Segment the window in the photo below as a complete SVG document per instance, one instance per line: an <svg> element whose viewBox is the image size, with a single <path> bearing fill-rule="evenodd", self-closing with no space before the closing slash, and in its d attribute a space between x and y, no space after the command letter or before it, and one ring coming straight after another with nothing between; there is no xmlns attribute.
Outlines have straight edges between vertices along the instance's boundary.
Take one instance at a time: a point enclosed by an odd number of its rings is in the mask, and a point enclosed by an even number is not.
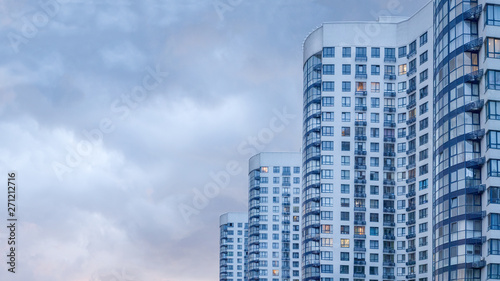
<svg viewBox="0 0 500 281"><path fill-rule="evenodd" d="M350 206L349 199L350 198L341 198L341 207L348 207Z"/></svg>
<svg viewBox="0 0 500 281"><path fill-rule="evenodd" d="M398 57L401 58L406 56L407 54L407 47L405 46L401 46L403 47L399 47L398 50Z"/></svg>
<svg viewBox="0 0 500 281"><path fill-rule="evenodd" d="M488 229L496 230L500 230L500 214L494 213L490 213L488 216L488 224L489 228Z"/></svg>
<svg viewBox="0 0 500 281"><path fill-rule="evenodd" d="M379 152L379 143L370 143L370 151L373 152Z"/></svg>
<svg viewBox="0 0 500 281"><path fill-rule="evenodd" d="M490 70L489 69L486 75L487 76L486 87L487 89L500 90L500 71Z"/></svg>
<svg viewBox="0 0 500 281"><path fill-rule="evenodd" d="M332 126L322 126L322 136L334 136L334 127Z"/></svg>
<svg viewBox="0 0 500 281"><path fill-rule="evenodd" d="M428 127L428 118L426 118L420 121L419 122L419 130L422 130Z"/></svg>
<svg viewBox="0 0 500 281"><path fill-rule="evenodd" d="M350 171L348 170L342 170L341 173L341 179L344 180L349 180L350 178Z"/></svg>
<svg viewBox="0 0 500 281"><path fill-rule="evenodd" d="M419 106L419 114L421 115L427 112L428 112L428 102L425 103Z"/></svg>
<svg viewBox="0 0 500 281"><path fill-rule="evenodd" d="M350 156L341 156L341 165L344 166L349 166L350 164Z"/></svg>
<svg viewBox="0 0 500 281"><path fill-rule="evenodd" d="M333 273L333 265L321 265L321 273Z"/></svg>
<svg viewBox="0 0 500 281"><path fill-rule="evenodd" d="M419 75L420 81L419 79L420 83L428 79L428 71L427 69L423 71L419 74Z"/></svg>
<svg viewBox="0 0 500 281"><path fill-rule="evenodd" d="M487 5L485 10L486 10L485 24L488 25L493 25L500 26L500 5Z"/></svg>
<svg viewBox="0 0 500 281"><path fill-rule="evenodd" d="M367 48L365 47L356 47L356 58L366 59L367 55Z"/></svg>
<svg viewBox="0 0 500 281"><path fill-rule="evenodd" d="M385 59L395 59L395 48L386 48L384 49L385 53Z"/></svg>
<svg viewBox="0 0 500 281"><path fill-rule="evenodd" d="M321 192L324 193L333 193L333 184L321 184Z"/></svg>
<svg viewBox="0 0 500 281"><path fill-rule="evenodd" d="M333 151L333 141L322 141L321 145L322 149L322 150L327 151Z"/></svg>
<svg viewBox="0 0 500 281"><path fill-rule="evenodd" d="M342 50L342 57L347 58L351 57L351 47L343 47Z"/></svg>
<svg viewBox="0 0 500 281"><path fill-rule="evenodd" d="M425 86L425 87L419 90L420 95L420 99L421 99L427 96L428 94L428 86Z"/></svg>
<svg viewBox="0 0 500 281"><path fill-rule="evenodd" d="M324 47L323 50L323 57L335 57L335 47Z"/></svg>
<svg viewBox="0 0 500 281"><path fill-rule="evenodd" d="M341 150L344 151L350 151L350 142L342 142L341 145Z"/></svg>
<svg viewBox="0 0 500 281"><path fill-rule="evenodd" d="M379 167L379 158L377 157L370 157L370 166L373 167Z"/></svg>
<svg viewBox="0 0 500 281"><path fill-rule="evenodd" d="M378 82L371 82L371 92L375 93L379 93L380 91L380 83Z"/></svg>
<svg viewBox="0 0 500 281"><path fill-rule="evenodd" d="M428 143L428 134L425 134L419 137L419 145L423 145Z"/></svg>
<svg viewBox="0 0 500 281"><path fill-rule="evenodd" d="M493 177L500 177L500 160L496 159L490 159L487 164L487 170L488 176Z"/></svg>
<svg viewBox="0 0 500 281"><path fill-rule="evenodd" d="M332 246L333 244L333 239L331 238L321 238L321 246Z"/></svg>
<svg viewBox="0 0 500 281"><path fill-rule="evenodd" d="M427 43L428 39L428 33L426 32L420 36L420 46L422 46Z"/></svg>
<svg viewBox="0 0 500 281"><path fill-rule="evenodd" d="M401 97L403 98L398 98L398 107L401 108L406 107L407 104L406 97Z"/></svg>
<svg viewBox="0 0 500 281"><path fill-rule="evenodd" d="M343 64L342 67L342 74L345 75L350 75L351 73L351 65L349 64Z"/></svg>
<svg viewBox="0 0 500 281"><path fill-rule="evenodd" d="M428 61L428 53L427 51L425 52L420 55L420 64L422 64Z"/></svg>
<svg viewBox="0 0 500 281"><path fill-rule="evenodd" d="M322 112L322 121L334 121L334 113L332 112Z"/></svg>
<svg viewBox="0 0 500 281"><path fill-rule="evenodd" d="M333 170L329 170L323 169L321 171L321 179L333 179Z"/></svg>
<svg viewBox="0 0 500 281"><path fill-rule="evenodd" d="M333 218L333 212L331 211L321 211L321 219L324 220L332 220Z"/></svg>
<svg viewBox="0 0 500 281"><path fill-rule="evenodd" d="M349 261L349 252L341 252L340 258L341 256L341 261Z"/></svg>
<svg viewBox="0 0 500 281"><path fill-rule="evenodd" d="M428 158L428 149L426 149L424 150L419 152L419 161L423 160Z"/></svg>
<svg viewBox="0 0 500 281"><path fill-rule="evenodd" d="M334 91L334 82L332 81L326 81L328 82L323 82L322 85L322 90L325 91Z"/></svg>
<svg viewBox="0 0 500 281"><path fill-rule="evenodd" d="M348 239L341 239L341 247L344 248L349 248L350 240Z"/></svg>
<svg viewBox="0 0 500 281"><path fill-rule="evenodd" d="M350 92L351 90L351 82L349 81L343 81L342 84L342 92Z"/></svg>
<svg viewBox="0 0 500 281"><path fill-rule="evenodd" d="M371 137L376 138L380 137L379 136L379 128L372 128L371 127L370 132Z"/></svg>
<svg viewBox="0 0 500 281"><path fill-rule="evenodd" d="M342 112L341 116L342 122L350 122L350 112Z"/></svg>
<svg viewBox="0 0 500 281"><path fill-rule="evenodd" d="M406 91L407 85L407 83L405 82L399 82L398 85L398 92L402 92Z"/></svg>
<svg viewBox="0 0 500 281"><path fill-rule="evenodd" d="M490 239L488 244L488 253L491 255L500 255L500 240L498 239Z"/></svg>
<svg viewBox="0 0 500 281"><path fill-rule="evenodd" d="M486 111L487 119L498 120L500 120L500 102L498 101L488 101L488 103L486 105Z"/></svg>
<svg viewBox="0 0 500 281"><path fill-rule="evenodd" d="M380 106L380 99L378 98L371 98L371 107L374 108L379 108Z"/></svg>
<svg viewBox="0 0 500 281"><path fill-rule="evenodd" d="M335 73L335 68L333 64L324 64L323 67L323 74L326 75L334 75Z"/></svg>
<svg viewBox="0 0 500 281"><path fill-rule="evenodd" d="M398 74L401 75L406 75L407 71L407 65L405 64L401 64L400 66L399 64L398 70Z"/></svg>
<svg viewBox="0 0 500 281"><path fill-rule="evenodd" d="M492 263L487 265L487 279L500 279L500 264L496 264ZM500 25L500 18L499 21L498 25ZM500 12L499 13L500 15Z"/></svg>
<svg viewBox="0 0 500 281"><path fill-rule="evenodd" d="M380 58L380 48L376 47L372 47L371 50L371 57L374 58Z"/></svg>
<svg viewBox="0 0 500 281"><path fill-rule="evenodd" d="M350 190L350 186L347 184L341 184L341 193L344 194L349 194Z"/></svg>
<svg viewBox="0 0 500 281"><path fill-rule="evenodd" d="M349 219L349 215L350 213L348 212L341 212L341 220L344 221L349 221L350 217ZM341 227L341 234L342 232L342 225ZM343 234L345 234L344 232Z"/></svg>
<svg viewBox="0 0 500 281"><path fill-rule="evenodd" d="M370 262L377 262L379 261L378 254L370 254Z"/></svg>
<svg viewBox="0 0 500 281"><path fill-rule="evenodd" d="M428 188L428 179L426 179L419 182L419 190L423 190Z"/></svg>
<svg viewBox="0 0 500 281"><path fill-rule="evenodd" d="M428 215L428 209L427 208L419 210L419 219L426 218Z"/></svg>
<svg viewBox="0 0 500 281"><path fill-rule="evenodd" d="M489 132L488 130L487 141L487 147L490 148L496 149L500 149L500 131L494 131L490 130Z"/></svg>
<svg viewBox="0 0 500 281"><path fill-rule="evenodd" d="M327 107L335 106L334 105L334 97L322 97L322 106Z"/></svg>
<svg viewBox="0 0 500 281"><path fill-rule="evenodd" d="M343 274L349 274L349 266L347 265L340 265L340 273Z"/></svg>
<svg viewBox="0 0 500 281"><path fill-rule="evenodd" d="M371 113L371 122L374 123L379 123L379 113Z"/></svg>
<svg viewBox="0 0 500 281"><path fill-rule="evenodd" d="M379 247L379 241L377 240L370 240L370 249L378 249Z"/></svg>
<svg viewBox="0 0 500 281"><path fill-rule="evenodd" d="M371 75L380 75L380 65L372 65L371 68Z"/></svg>

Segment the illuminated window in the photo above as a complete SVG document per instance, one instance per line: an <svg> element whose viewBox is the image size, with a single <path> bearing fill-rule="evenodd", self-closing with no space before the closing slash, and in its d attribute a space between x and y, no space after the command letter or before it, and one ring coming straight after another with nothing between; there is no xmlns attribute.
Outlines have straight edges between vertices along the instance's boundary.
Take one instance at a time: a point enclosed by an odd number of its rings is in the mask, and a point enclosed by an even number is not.
<svg viewBox="0 0 500 281"><path fill-rule="evenodd" d="M264 173L268 173L268 167L267 166L263 166L262 168L261 166L261 172Z"/></svg>
<svg viewBox="0 0 500 281"><path fill-rule="evenodd" d="M344 248L349 248L350 246L350 240L348 239L341 239L341 247Z"/></svg>
<svg viewBox="0 0 500 281"><path fill-rule="evenodd" d="M273 271L272 269L273 276L279 276L279 270L278 269L274 269Z"/></svg>
<svg viewBox="0 0 500 281"><path fill-rule="evenodd" d="M402 64L400 65L399 66L399 75L405 75L407 72L407 66L406 64Z"/></svg>

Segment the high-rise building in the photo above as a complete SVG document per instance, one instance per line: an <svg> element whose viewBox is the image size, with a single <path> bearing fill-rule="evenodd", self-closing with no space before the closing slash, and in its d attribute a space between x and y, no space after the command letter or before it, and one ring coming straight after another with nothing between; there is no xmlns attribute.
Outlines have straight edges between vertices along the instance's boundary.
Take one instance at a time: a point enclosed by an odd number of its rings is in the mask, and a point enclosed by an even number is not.
<svg viewBox="0 0 500 281"><path fill-rule="evenodd" d="M245 270L247 247L246 249L248 233L248 213L244 212L231 212L220 215L220 268L219 281L246 281L245 274Z"/></svg>
<svg viewBox="0 0 500 281"><path fill-rule="evenodd" d="M412 17L381 17L375 22L345 22L325 23L310 34L304 42L303 135L303 194L302 198L303 216L303 239L302 280L336 281L395 280L432 281L432 208L433 104L433 5L431 1Z"/></svg>
<svg viewBox="0 0 500 281"><path fill-rule="evenodd" d="M462 1L440 0L434 3L435 58L434 125L434 162L435 166L434 183L434 276L436 281L453 280L481 280L500 279L500 196L498 192L500 184L500 156L499 151L500 121L500 2L496 0L490 1Z"/></svg>
<svg viewBox="0 0 500 281"><path fill-rule="evenodd" d="M301 164L300 153L260 153L249 159L249 207L248 270L248 278L252 281L299 281L301 272L300 257L301 232L300 228Z"/></svg>

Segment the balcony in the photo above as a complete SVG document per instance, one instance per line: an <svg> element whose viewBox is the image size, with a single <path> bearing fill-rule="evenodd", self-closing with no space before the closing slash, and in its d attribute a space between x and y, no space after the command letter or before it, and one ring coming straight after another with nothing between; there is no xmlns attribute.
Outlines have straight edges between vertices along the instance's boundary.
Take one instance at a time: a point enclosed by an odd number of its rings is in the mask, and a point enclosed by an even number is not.
<svg viewBox="0 0 500 281"><path fill-rule="evenodd" d="M383 169L385 171L394 171L397 169L395 167L391 166L384 166Z"/></svg>
<svg viewBox="0 0 500 281"><path fill-rule="evenodd" d="M395 249L390 247L384 247L383 252L386 253L395 253Z"/></svg>
<svg viewBox="0 0 500 281"><path fill-rule="evenodd" d="M485 191L486 187L486 185L485 184L482 184L478 185L470 186L466 187L466 193L471 194L481 194Z"/></svg>
<svg viewBox="0 0 500 281"><path fill-rule="evenodd" d="M393 180L388 179L384 179L383 182L384 185L395 185L395 181Z"/></svg>
<svg viewBox="0 0 500 281"><path fill-rule="evenodd" d="M357 239L366 239L366 235L360 234L354 234L354 238Z"/></svg>
<svg viewBox="0 0 500 281"><path fill-rule="evenodd" d="M415 263L417 262L413 260L411 261L406 262L406 265L409 266L417 264Z"/></svg>
<svg viewBox="0 0 500 281"><path fill-rule="evenodd" d="M410 133L406 136L406 140L410 140L416 138L416 132L412 132Z"/></svg>
<svg viewBox="0 0 500 281"><path fill-rule="evenodd" d="M412 92L416 91L416 86L411 86L407 89L406 93L407 91L407 94L411 94ZM408 73L410 73L409 71Z"/></svg>
<svg viewBox="0 0 500 281"><path fill-rule="evenodd" d="M394 127L396 127L396 123L395 122L385 121L384 123L384 127L396 128Z"/></svg>
<svg viewBox="0 0 500 281"><path fill-rule="evenodd" d="M485 130L483 129L479 129L481 130L475 130L477 131L470 132L465 135L466 140L480 140L484 137L485 133Z"/></svg>
<svg viewBox="0 0 500 281"><path fill-rule="evenodd" d="M410 247L406 249L407 254L408 253L411 252L415 252L416 250L416 248L414 247ZM407 235L407 238L407 239L411 239L412 238L408 238L408 236L409 236L411 235ZM412 234L413 236L416 234Z"/></svg>
<svg viewBox="0 0 500 281"><path fill-rule="evenodd" d="M385 74L384 77L384 79L389 80L396 80L396 75L394 74Z"/></svg>
<svg viewBox="0 0 500 281"><path fill-rule="evenodd" d="M353 277L356 278L365 278L366 276L366 274L362 273L353 273Z"/></svg>
<svg viewBox="0 0 500 281"><path fill-rule="evenodd" d="M390 261L384 261L383 264L383 266L394 267L395 265L395 263Z"/></svg>
<svg viewBox="0 0 500 281"><path fill-rule="evenodd" d="M407 210L405 211L409 212L413 211L417 208L416 207L415 205L411 205L405 209Z"/></svg>
<svg viewBox="0 0 500 281"><path fill-rule="evenodd" d="M365 73L356 73L355 76L356 79L367 79L367 74Z"/></svg>
<svg viewBox="0 0 500 281"><path fill-rule="evenodd" d="M467 213L466 216L467 219L474 220L480 220L486 217L486 211L477 211L475 212Z"/></svg>
<svg viewBox="0 0 500 281"><path fill-rule="evenodd" d="M367 106L355 106L355 111L367 111Z"/></svg>
<svg viewBox="0 0 500 281"><path fill-rule="evenodd" d="M389 56L385 56L387 57L384 57L384 62L391 62L395 63L396 61L396 57Z"/></svg>
<svg viewBox="0 0 500 281"><path fill-rule="evenodd" d="M396 142L396 138L394 137L384 137L384 142L394 143Z"/></svg>
<svg viewBox="0 0 500 281"><path fill-rule="evenodd" d="M466 167L469 168L479 168L485 164L485 157L479 157L481 158L477 158L467 161L466 162Z"/></svg>
<svg viewBox="0 0 500 281"><path fill-rule="evenodd" d="M465 20L476 21L478 21L480 17L482 10L482 5L478 5L478 6L472 8L468 10L463 13L463 16Z"/></svg>
<svg viewBox="0 0 500 281"><path fill-rule="evenodd" d="M362 212L366 211L366 207L354 207L354 211L364 211Z"/></svg>
<svg viewBox="0 0 500 281"><path fill-rule="evenodd" d="M472 264L472 268L476 268L477 269L482 268L486 266L486 262L484 259L476 262L474 262Z"/></svg>
<svg viewBox="0 0 500 281"><path fill-rule="evenodd" d="M359 91L355 91L355 95L366 96L367 96L367 91L365 90L361 90Z"/></svg>
<svg viewBox="0 0 500 281"><path fill-rule="evenodd" d="M412 225L414 225L416 222L416 220L412 219L414 220L410 220L406 222L406 224L407 226Z"/></svg>
<svg viewBox="0 0 500 281"><path fill-rule="evenodd" d="M367 126L367 121L355 121L355 126Z"/></svg>
<svg viewBox="0 0 500 281"><path fill-rule="evenodd" d="M365 150L355 150L355 155L366 155L367 153L367 151Z"/></svg>
<svg viewBox="0 0 500 281"><path fill-rule="evenodd" d="M366 225L366 221L362 220L354 220L354 225Z"/></svg>
<svg viewBox="0 0 500 281"><path fill-rule="evenodd" d="M385 240L395 240L395 236L393 235L384 235L383 238Z"/></svg>
<svg viewBox="0 0 500 281"><path fill-rule="evenodd" d="M416 148L412 148L406 151L407 156L408 155L410 155L416 153Z"/></svg>
<svg viewBox="0 0 500 281"><path fill-rule="evenodd" d="M365 265L366 263L365 259L356 259L355 257L354 262L354 264L359 265Z"/></svg>
<svg viewBox="0 0 500 281"><path fill-rule="evenodd" d="M391 107L388 106L384 107L384 112L389 113L397 112L396 111L396 107Z"/></svg>
<svg viewBox="0 0 500 281"><path fill-rule="evenodd" d="M472 40L464 45L464 51L469 52L475 52L473 53L479 52L482 46L483 42L483 38L481 37L480 37Z"/></svg>
<svg viewBox="0 0 500 281"><path fill-rule="evenodd" d="M366 198L366 193L355 193L354 196L356 198Z"/></svg>
<svg viewBox="0 0 500 281"><path fill-rule="evenodd" d="M414 177L408 179L407 178L406 183L409 184L416 182L416 178Z"/></svg>
<svg viewBox="0 0 500 281"><path fill-rule="evenodd" d="M484 105L484 100L475 100L477 101L473 101L465 105L465 110L468 112L480 112Z"/></svg>
<svg viewBox="0 0 500 281"><path fill-rule="evenodd" d="M482 78L484 71L483 69L478 69L480 70L477 70L465 75L464 77L464 81L467 83L469 83L478 84Z"/></svg>
<svg viewBox="0 0 500 281"><path fill-rule="evenodd" d="M408 105L406 106L407 110L409 110L415 107L416 105L416 101L409 101Z"/></svg>
<svg viewBox="0 0 500 281"><path fill-rule="evenodd" d="M384 91L384 97L396 97L396 92L394 91Z"/></svg>
<svg viewBox="0 0 500 281"><path fill-rule="evenodd" d="M355 140L358 141L366 141L367 140L367 136L355 136Z"/></svg>
<svg viewBox="0 0 500 281"><path fill-rule="evenodd" d="M394 152L384 152L384 156L389 157L395 157L396 153Z"/></svg>
<svg viewBox="0 0 500 281"><path fill-rule="evenodd" d="M415 279L416 278L416 274L409 274L405 276L407 277L405 278L410 279Z"/></svg>
<svg viewBox="0 0 500 281"><path fill-rule="evenodd" d="M384 226L394 227L395 225L395 223L393 222L388 221L384 221L383 223L383 227ZM384 212L386 212L385 209L387 208L384 208Z"/></svg>
<svg viewBox="0 0 500 281"><path fill-rule="evenodd" d="M482 237L467 238L466 241L469 245L470 244L480 245L486 242L487 240L485 236L480 236Z"/></svg>
<svg viewBox="0 0 500 281"><path fill-rule="evenodd" d="M407 59L409 59L417 54L417 53L416 49L412 50L411 50L407 56Z"/></svg>
<svg viewBox="0 0 500 281"><path fill-rule="evenodd" d="M367 166L366 168L366 165L356 165L353 167L357 170L366 170Z"/></svg>
<svg viewBox="0 0 500 281"><path fill-rule="evenodd" d="M415 68L411 68L413 69L409 69L407 73L408 78L409 77L417 72L417 69ZM415 89L416 91L416 86Z"/></svg>
<svg viewBox="0 0 500 281"><path fill-rule="evenodd" d="M395 213L395 209L392 207L384 207L384 210L382 211L389 213Z"/></svg>
<svg viewBox="0 0 500 281"><path fill-rule="evenodd" d="M367 56L365 55L356 55L355 57L355 61L358 62L366 62L367 60Z"/></svg>
<svg viewBox="0 0 500 281"><path fill-rule="evenodd" d="M416 192L415 191L411 191L413 192L410 192L406 194L406 198L410 198L416 196Z"/></svg>
<svg viewBox="0 0 500 281"><path fill-rule="evenodd" d="M416 122L417 118L415 117L413 117L409 119L406 121L407 126L408 125L410 125Z"/></svg>
<svg viewBox="0 0 500 281"><path fill-rule="evenodd" d="M356 247L355 245L354 250L354 251L361 252L366 252L366 248L364 247Z"/></svg>
<svg viewBox="0 0 500 281"><path fill-rule="evenodd" d="M414 163L412 163L406 166L407 171L408 170L412 169L416 167L416 164Z"/></svg>
<svg viewBox="0 0 500 281"><path fill-rule="evenodd" d="M355 178L354 183L359 184L366 184L366 180L364 179L356 179Z"/></svg>
<svg viewBox="0 0 500 281"><path fill-rule="evenodd" d="M393 193L384 193L383 196L384 199L390 199L394 200L395 198L395 194Z"/></svg>
<svg viewBox="0 0 500 281"><path fill-rule="evenodd" d="M383 274L383 279L388 279L393 280L395 279L395 275L391 274Z"/></svg>

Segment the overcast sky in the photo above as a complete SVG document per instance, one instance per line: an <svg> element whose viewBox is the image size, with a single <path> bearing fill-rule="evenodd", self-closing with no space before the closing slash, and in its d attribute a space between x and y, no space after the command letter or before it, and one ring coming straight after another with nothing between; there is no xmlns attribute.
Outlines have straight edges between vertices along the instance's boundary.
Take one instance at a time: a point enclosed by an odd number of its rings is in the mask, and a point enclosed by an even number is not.
<svg viewBox="0 0 500 281"><path fill-rule="evenodd" d="M279 0L275 1L225 0L47 0L37 1L0 1L0 172L4 185L10 169L18 172L18 263L14 279L3 261L0 267L0 280L72 281L145 280L218 281L219 216L226 211L246 211L248 158L260 151L299 151L301 143L302 69L302 42L311 31L325 21L354 20L373 20L379 15L412 15L428 0ZM0 194L0 225L7 224L6 187ZM0 228L0 260L4 261L7 247L5 227Z"/></svg>

